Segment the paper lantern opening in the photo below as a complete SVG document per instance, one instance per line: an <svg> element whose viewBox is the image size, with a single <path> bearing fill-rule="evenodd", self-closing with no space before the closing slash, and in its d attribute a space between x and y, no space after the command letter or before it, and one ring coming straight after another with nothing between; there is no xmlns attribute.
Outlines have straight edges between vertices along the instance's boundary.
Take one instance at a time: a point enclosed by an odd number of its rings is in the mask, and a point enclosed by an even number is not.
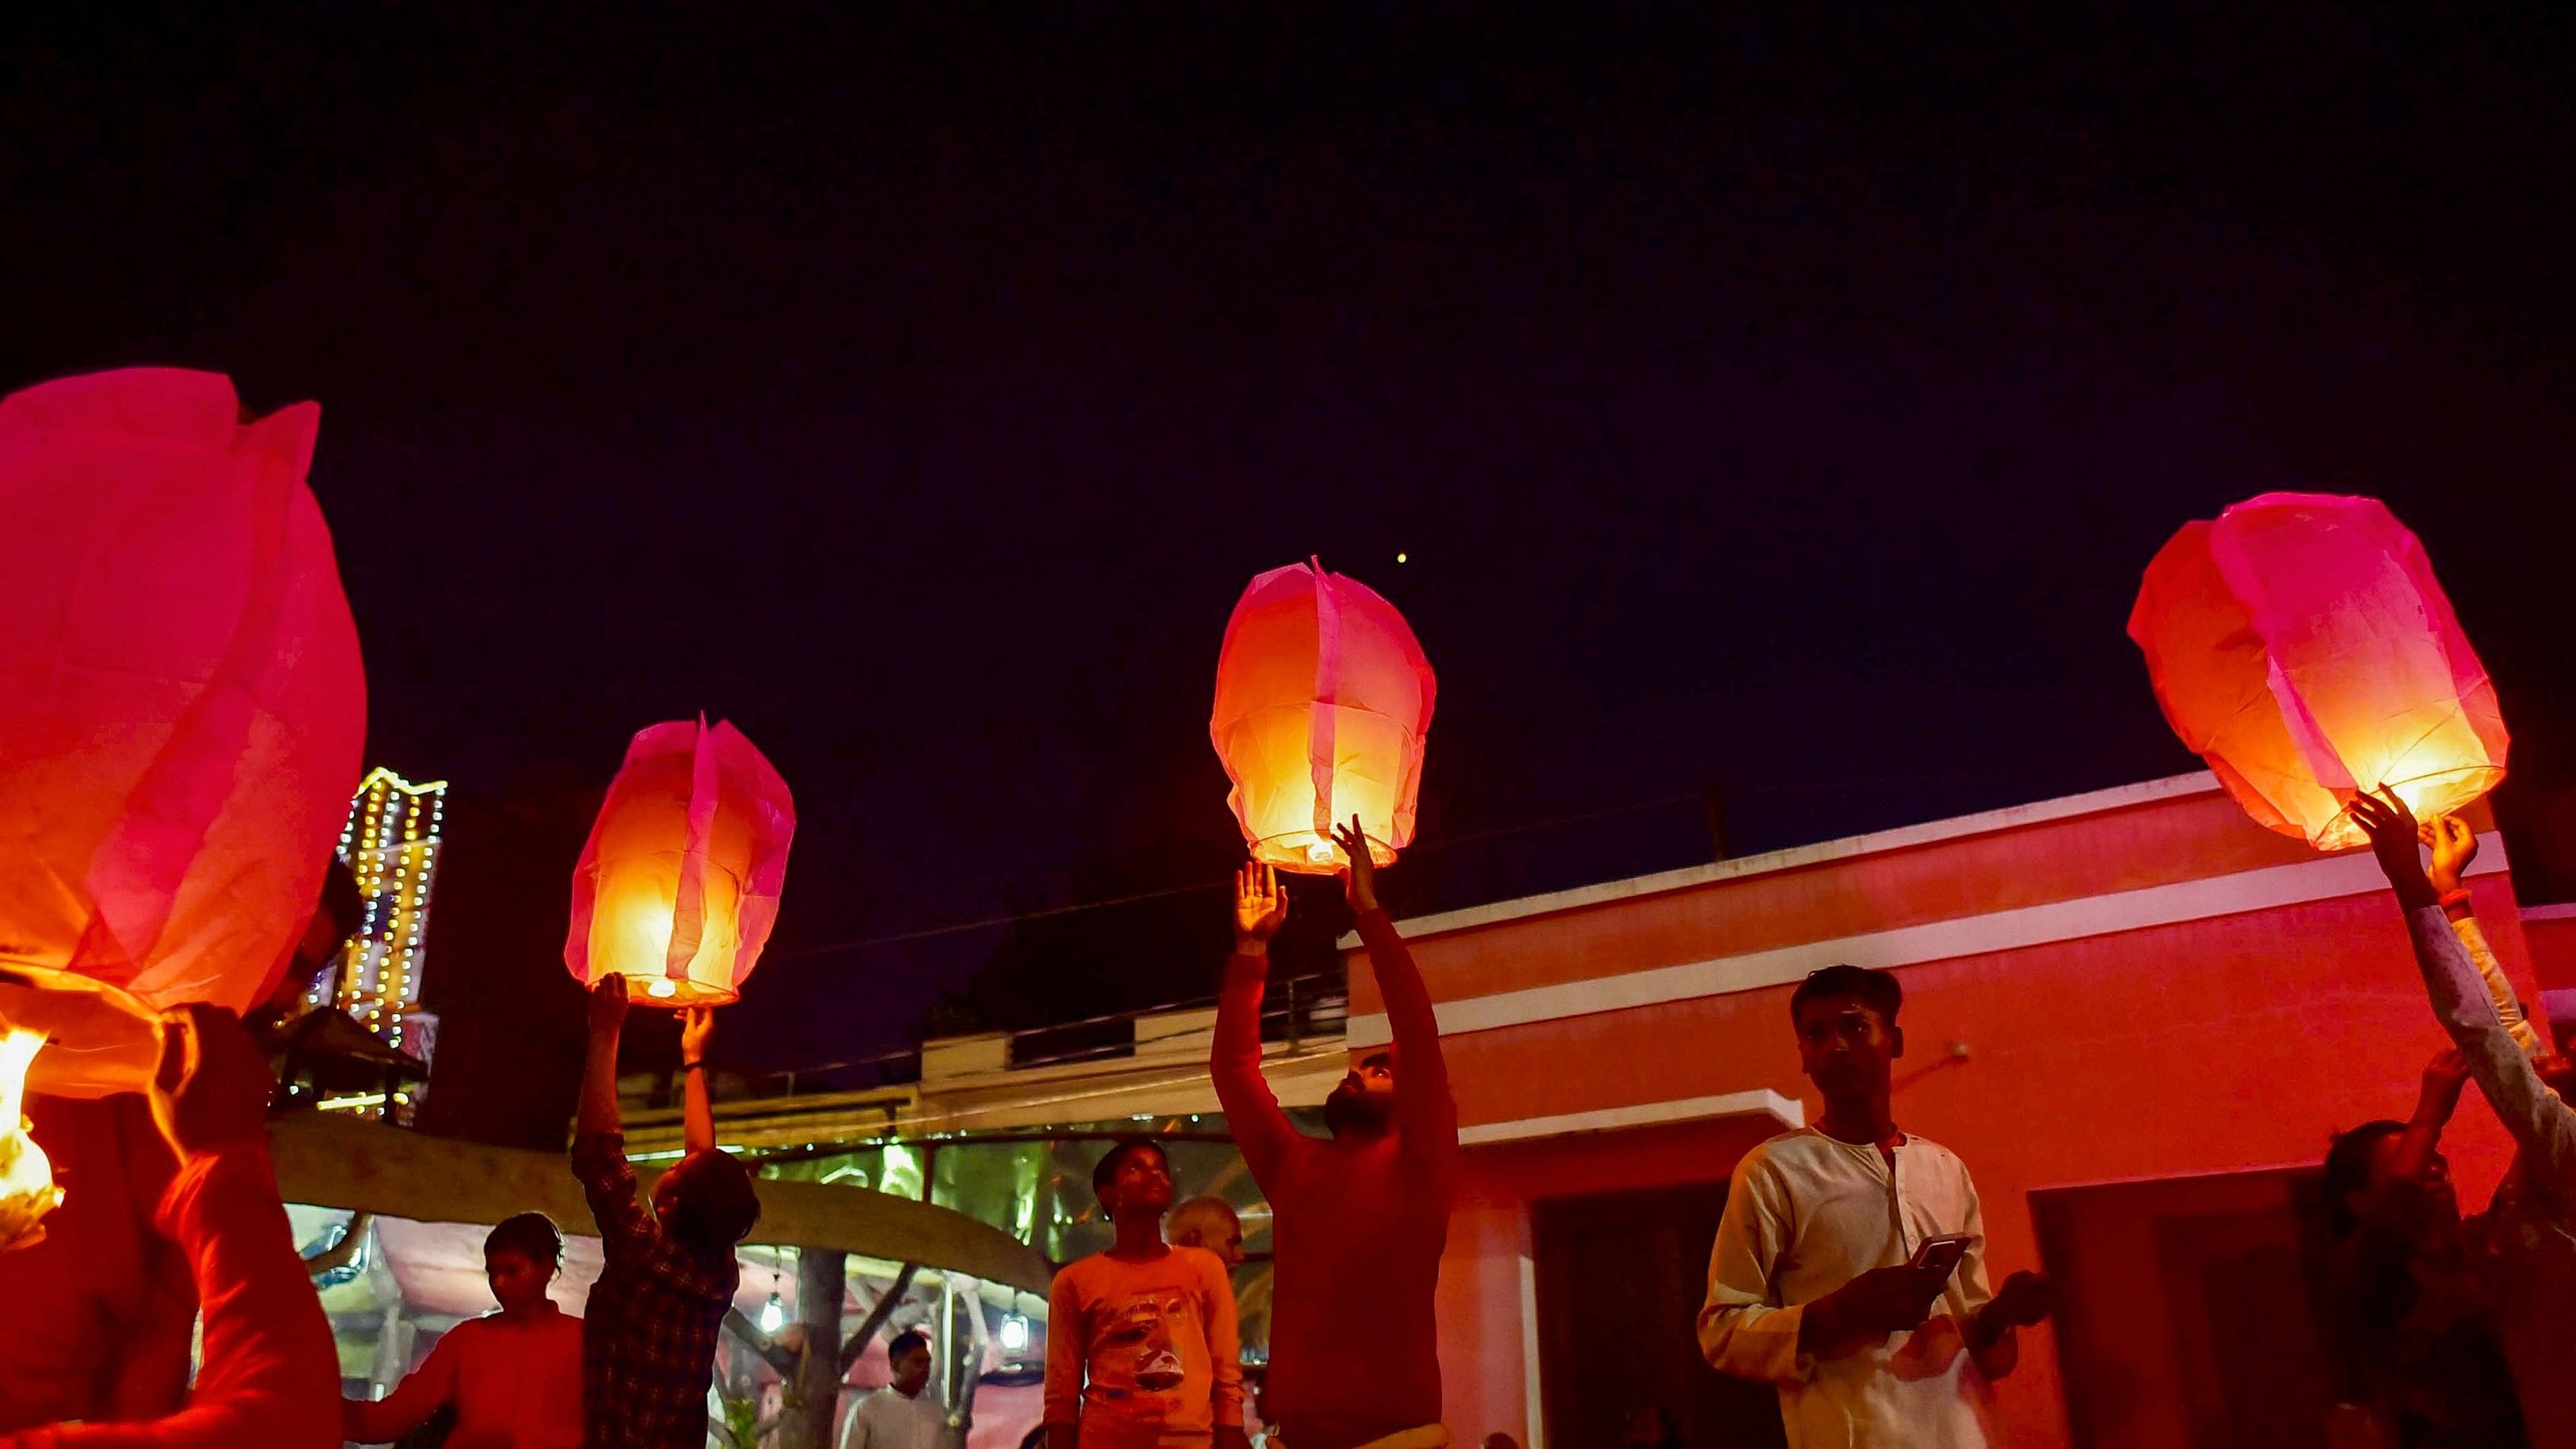
<svg viewBox="0 0 2576 1449"><path fill-rule="evenodd" d="M1435 701L1436 679L1409 625L1392 605L1365 586L1310 561L1263 573L1252 580L1235 607L1222 645L1210 732L1234 788L1228 798L1254 858L1288 871L1324 875L1338 869L1340 856L1330 837L1333 826L1358 816L1375 862L1388 865L1412 841L1424 749Z"/></svg>
<svg viewBox="0 0 2576 1449"><path fill-rule="evenodd" d="M729 722L707 727L702 719L656 725L636 734L576 867L565 963L585 989L611 972L630 977L636 1000L674 1008L730 1003L756 964L775 920L795 818L789 790L763 755Z"/></svg>
<svg viewBox="0 0 2576 1449"><path fill-rule="evenodd" d="M2504 779L2509 740L2492 687L2414 535L2375 499L2274 492L2182 528L2149 565L2129 623L2169 723L2257 822L2328 851L2367 844L2348 810L2356 793L2387 784L2421 817L2463 809Z"/></svg>

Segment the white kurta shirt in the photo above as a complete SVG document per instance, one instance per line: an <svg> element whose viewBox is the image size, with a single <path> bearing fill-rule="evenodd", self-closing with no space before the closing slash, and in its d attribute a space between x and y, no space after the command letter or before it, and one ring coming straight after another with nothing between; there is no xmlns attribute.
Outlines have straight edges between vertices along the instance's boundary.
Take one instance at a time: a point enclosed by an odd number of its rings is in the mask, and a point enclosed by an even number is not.
<svg viewBox="0 0 2576 1449"><path fill-rule="evenodd" d="M907 1398L888 1385L859 1401L842 1442L845 1449L953 1449L955 1438L947 1424L947 1413L936 1392L927 1387L917 1396Z"/></svg>
<svg viewBox="0 0 2576 1449"><path fill-rule="evenodd" d="M1981 1449L1989 1442L1983 1422L1984 1381L1966 1347L1965 1328L1989 1298L1980 1207L1969 1173L1954 1153L1913 1135L1895 1150L1893 1171L1876 1146L1847 1144L1811 1128L1774 1138L1748 1153L1736 1168L1711 1260L1708 1294L1697 1325L1707 1361L1723 1372L1776 1384L1790 1449ZM1903 1265L1926 1237L1967 1234L1970 1248L1924 1326L1848 1354L1820 1358L1798 1352L1802 1307L1872 1268Z"/></svg>

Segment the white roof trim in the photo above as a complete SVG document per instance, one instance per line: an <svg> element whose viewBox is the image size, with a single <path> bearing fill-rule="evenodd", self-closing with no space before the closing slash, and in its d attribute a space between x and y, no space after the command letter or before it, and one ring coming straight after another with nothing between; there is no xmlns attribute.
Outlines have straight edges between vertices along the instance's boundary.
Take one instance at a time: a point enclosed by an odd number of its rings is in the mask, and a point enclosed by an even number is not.
<svg viewBox="0 0 2576 1449"><path fill-rule="evenodd" d="M2359 851L2307 861L1846 936L1684 964L1440 1002L1435 1013L1445 1036L1795 983L1812 970L1838 963L1890 969L2380 891L2387 885L2369 852ZM1386 1015L1353 1015L1346 1024L1348 1048L1358 1051L1392 1040ZM2501 838L2492 832L2479 836L2482 850L2467 874L2474 877L2508 870Z"/></svg>
<svg viewBox="0 0 2576 1449"><path fill-rule="evenodd" d="M2203 771L2123 786L1658 873L1470 907L1398 922L1402 934L1409 940L1536 915L1559 912L1737 878L1909 848L2218 791L2216 776ZM1345 933L1339 943L1345 951L1359 946L1357 933Z"/></svg>
<svg viewBox="0 0 2576 1449"><path fill-rule="evenodd" d="M1804 1126L1803 1103L1764 1087L1751 1090L1575 1113L1465 1126L1459 1133L1461 1145L1466 1146L1623 1129L1732 1116L1766 1115L1790 1130Z"/></svg>

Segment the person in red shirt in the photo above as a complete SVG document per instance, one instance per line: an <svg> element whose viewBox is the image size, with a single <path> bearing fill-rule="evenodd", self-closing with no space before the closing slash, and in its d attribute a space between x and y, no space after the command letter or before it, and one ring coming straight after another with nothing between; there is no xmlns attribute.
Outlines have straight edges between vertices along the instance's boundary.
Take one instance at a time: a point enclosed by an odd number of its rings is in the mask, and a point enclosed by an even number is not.
<svg viewBox="0 0 2576 1449"><path fill-rule="evenodd" d="M565 1313L548 1296L548 1286L559 1273L562 1239L554 1223L542 1213L528 1212L506 1219L486 1236L487 1279L499 1308L495 1313L460 1323L440 1338L425 1362L382 1400L345 1400L341 1410L346 1439L362 1443L390 1443L412 1432L445 1405L457 1413L445 1449L580 1449L584 1432L582 1405L582 1319Z"/></svg>
<svg viewBox="0 0 2576 1449"><path fill-rule="evenodd" d="M164 1027L165 1051L150 1097L154 1119L180 1166L159 1205L158 1228L186 1253L203 1313L203 1365L182 1409L150 1421L64 1424L0 1436L0 1449L323 1449L339 1444L337 1351L329 1325L295 1247L266 1147L265 1114L276 1084L245 1031L230 1013L199 1004L172 1012Z"/></svg>
<svg viewBox="0 0 2576 1449"><path fill-rule="evenodd" d="M1274 1440L1292 1449L1353 1449L1390 1440L1382 1449L1432 1449L1445 1444L1434 1298L1459 1165L1458 1129L1432 1005L1411 956L1376 898L1373 864L1357 819L1334 833L1347 862L1341 874L1393 1028L1394 1051L1369 1055L1335 1089L1324 1108L1330 1139L1306 1138L1287 1120L1263 1076L1260 1013L1269 942L1286 919L1287 897L1269 867L1247 863L1236 882L1236 952L1226 969L1211 1064L1214 1083L1240 1150L1273 1212L1274 1278L1270 1360L1263 1402Z"/></svg>

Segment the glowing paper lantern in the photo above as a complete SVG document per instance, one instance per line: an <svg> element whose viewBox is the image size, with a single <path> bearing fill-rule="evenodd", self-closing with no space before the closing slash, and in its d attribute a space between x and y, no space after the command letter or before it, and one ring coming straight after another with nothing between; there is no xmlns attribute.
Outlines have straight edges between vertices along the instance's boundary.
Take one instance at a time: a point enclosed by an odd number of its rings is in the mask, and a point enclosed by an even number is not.
<svg viewBox="0 0 2576 1449"><path fill-rule="evenodd" d="M2459 810L2505 776L2508 738L2492 687L2415 537L2376 499L2275 492L2232 506L2215 521L2187 524L2150 563L2127 630L2142 650L2168 722L2259 823L2328 851L2367 843L2346 809L2356 792L2387 784L2420 815Z"/></svg>
<svg viewBox="0 0 2576 1449"><path fill-rule="evenodd" d="M366 698L358 644L323 517L305 481L319 414L308 402L246 424L230 381L215 373L133 368L52 382L0 400L0 532L9 554L6 607L0 607L0 963L59 968L122 987L152 1008L200 1000L243 1010L267 995L313 910L361 763Z"/></svg>
<svg viewBox="0 0 2576 1449"><path fill-rule="evenodd" d="M1425 741L1433 713L1436 679L1412 631L1398 611L1366 586L1311 562L1268 571L1254 578L1235 607L1222 645L1210 731L1233 786L1229 801L1255 858L1294 872L1330 873L1338 860L1330 828L1357 815L1377 863L1389 863L1412 840Z"/></svg>
<svg viewBox="0 0 2576 1449"><path fill-rule="evenodd" d="M755 965L775 921L795 820L792 798L782 779L756 747L728 722L707 727L702 718L654 725L635 735L576 867L565 963L585 988L610 973L628 975L635 1000L674 1007L731 1003Z"/></svg>

